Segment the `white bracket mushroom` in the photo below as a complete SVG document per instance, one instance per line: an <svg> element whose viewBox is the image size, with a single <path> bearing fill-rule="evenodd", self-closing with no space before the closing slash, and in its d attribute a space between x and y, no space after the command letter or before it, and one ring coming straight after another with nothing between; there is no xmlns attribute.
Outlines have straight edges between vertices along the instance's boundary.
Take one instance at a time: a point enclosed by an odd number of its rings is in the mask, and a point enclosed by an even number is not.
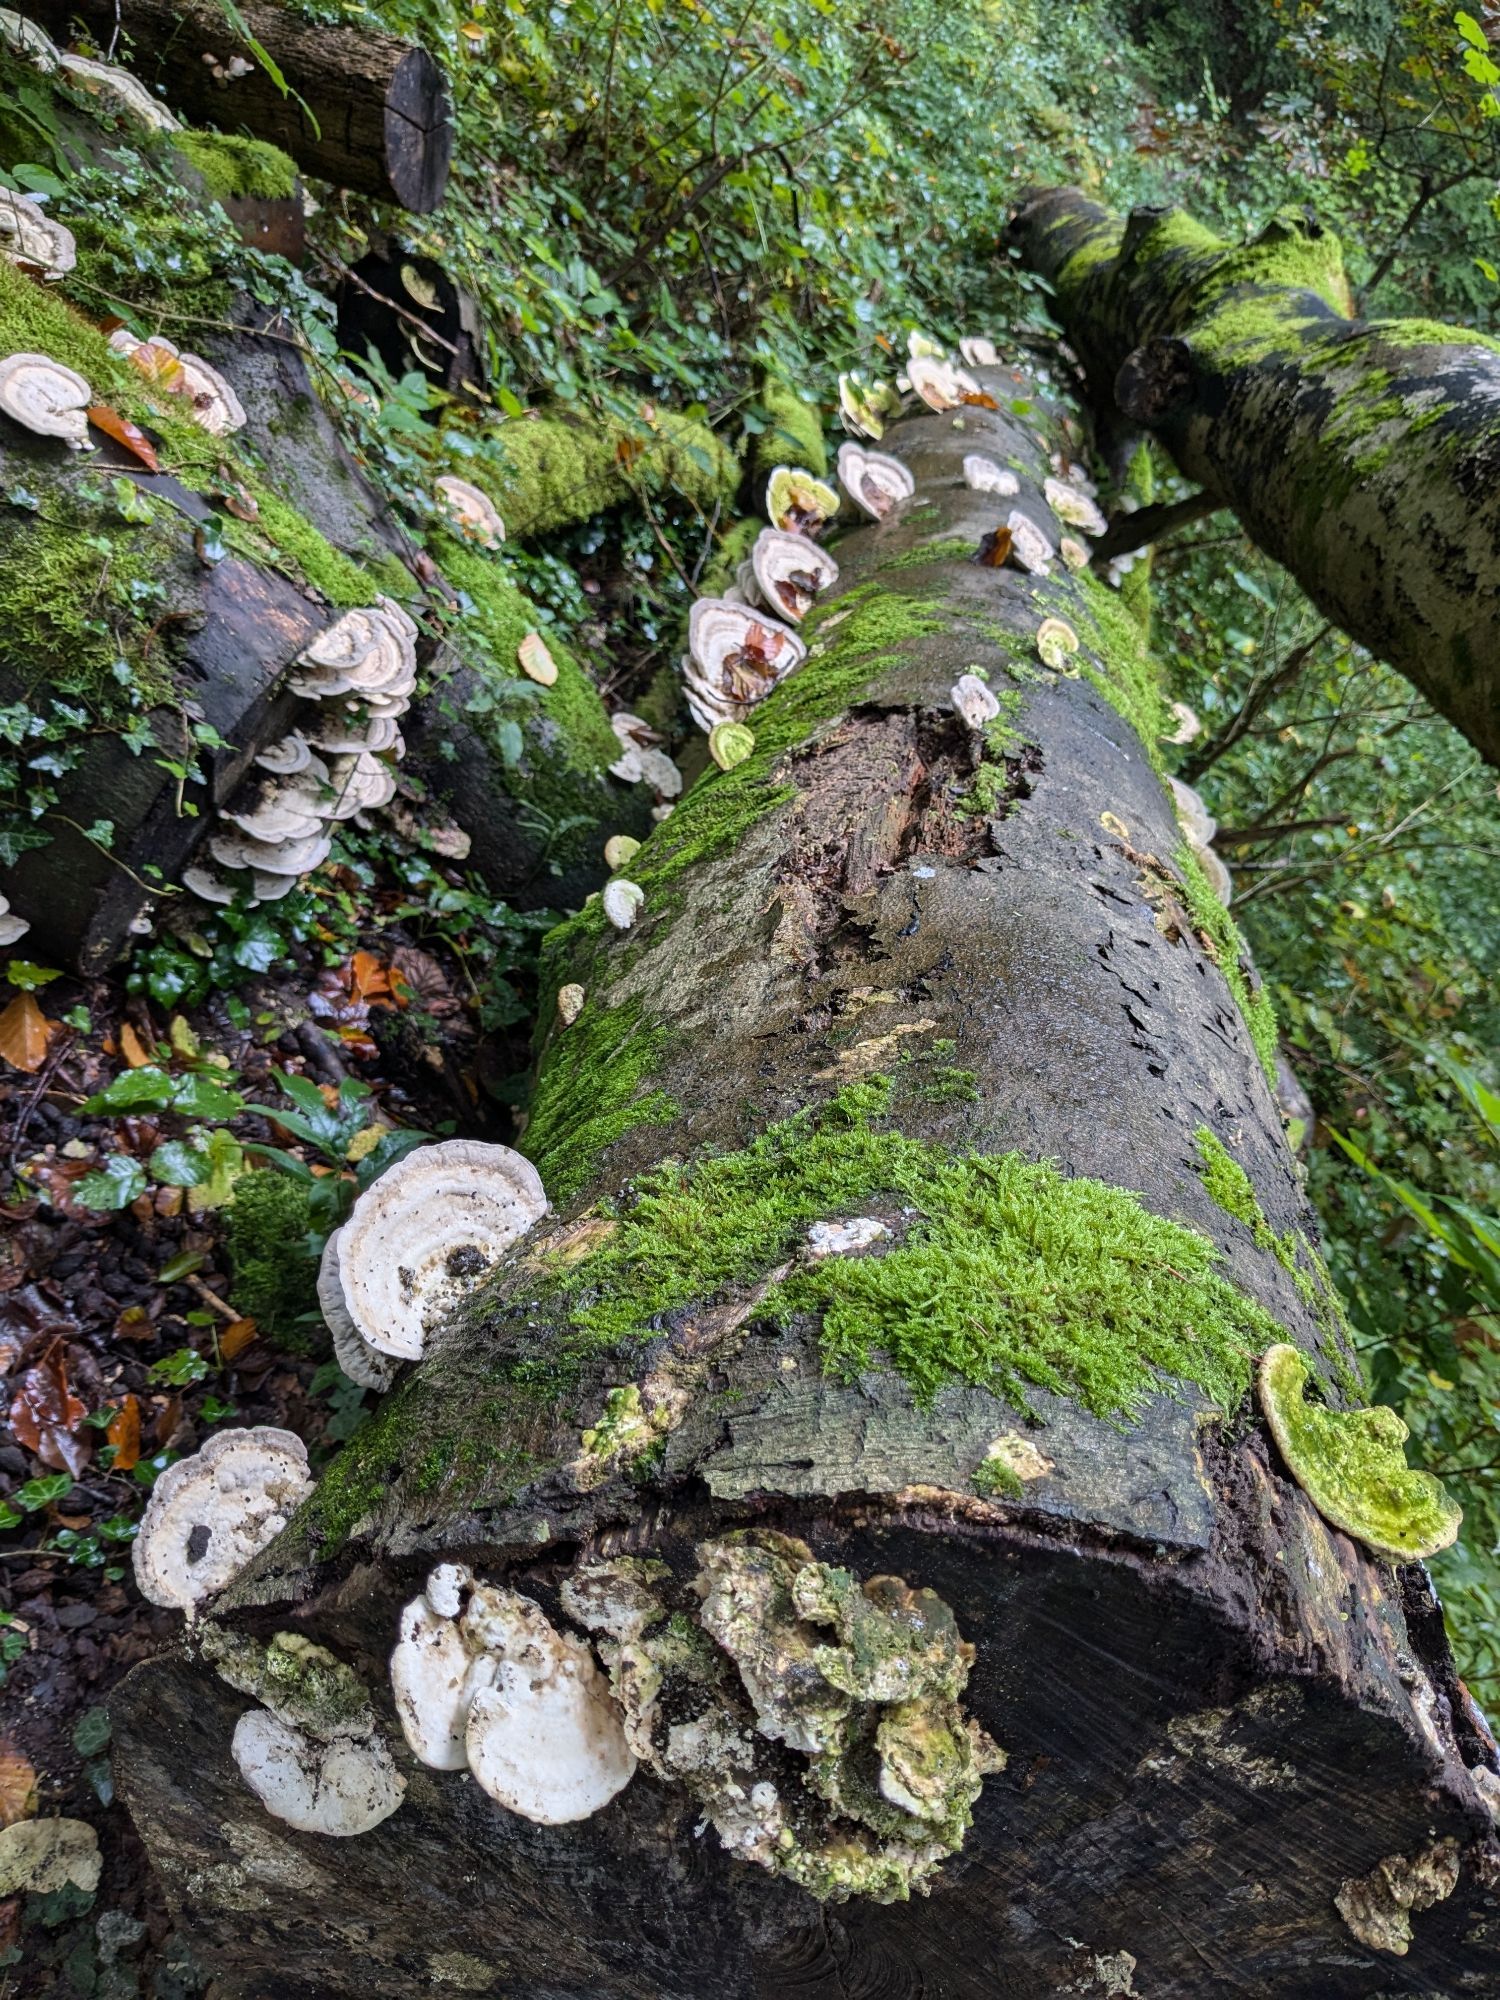
<svg viewBox="0 0 1500 2000"><path fill-rule="evenodd" d="M313 1488L304 1444L294 1434L272 1426L216 1433L197 1453L166 1468L154 1484L133 1549L134 1576L142 1593L151 1603L183 1610L191 1619L199 1602L223 1588L280 1531L292 1512Z"/></svg>
<svg viewBox="0 0 1500 2000"><path fill-rule="evenodd" d="M16 191L0 187L0 250L10 261L38 267L47 280L57 280L75 267L76 247L73 235L66 227L49 216L36 201Z"/></svg>
<svg viewBox="0 0 1500 2000"><path fill-rule="evenodd" d="M420 1359L429 1326L479 1283L507 1247L521 1237L548 1209L540 1177L529 1161L507 1147L460 1139L417 1148L393 1164L358 1197L320 1274L320 1299L335 1337L352 1354L338 1304L360 1342L376 1355L402 1360Z"/></svg>
<svg viewBox="0 0 1500 2000"><path fill-rule="evenodd" d="M689 707L698 725L707 731L719 722L738 721L806 658L806 646L790 628L750 608L729 603L721 598L703 598L693 604L689 622L689 653L681 668Z"/></svg>
<svg viewBox="0 0 1500 2000"><path fill-rule="evenodd" d="M841 446L837 458L837 476L844 490L864 513L877 520L883 519L898 505L915 492L915 479L905 465L888 454L869 450L850 440Z"/></svg>
<svg viewBox="0 0 1500 2000"><path fill-rule="evenodd" d="M43 354L20 352L0 360L0 411L38 435L61 439L77 450L87 445L87 411L94 398L87 380L63 364Z"/></svg>

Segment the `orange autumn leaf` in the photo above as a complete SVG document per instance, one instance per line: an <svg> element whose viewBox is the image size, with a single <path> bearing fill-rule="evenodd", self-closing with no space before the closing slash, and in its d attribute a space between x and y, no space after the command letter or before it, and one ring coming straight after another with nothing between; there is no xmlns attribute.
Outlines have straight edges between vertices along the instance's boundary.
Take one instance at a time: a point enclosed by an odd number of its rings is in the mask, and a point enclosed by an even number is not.
<svg viewBox="0 0 1500 2000"><path fill-rule="evenodd" d="M35 1769L25 1755L10 1739L0 1740L0 1829L34 1816L37 1806L37 1781Z"/></svg>
<svg viewBox="0 0 1500 2000"><path fill-rule="evenodd" d="M124 447L149 471L155 473L161 470L155 447L138 426L106 404L96 404L89 407L87 414L88 422Z"/></svg>
<svg viewBox="0 0 1500 2000"><path fill-rule="evenodd" d="M0 1058L13 1067L28 1073L34 1073L44 1062L51 1039L62 1030L61 1023L50 1019L43 1014L32 993L23 992L16 995L0 1014Z"/></svg>
<svg viewBox="0 0 1500 2000"><path fill-rule="evenodd" d="M231 1361L257 1338L258 1330L256 1321L249 1317L241 1317L226 1326L219 1336L219 1349L222 1360Z"/></svg>
<svg viewBox="0 0 1500 2000"><path fill-rule="evenodd" d="M123 1022L120 1029L120 1049L128 1066L133 1069L148 1066L153 1059L136 1031L128 1022Z"/></svg>
<svg viewBox="0 0 1500 2000"><path fill-rule="evenodd" d="M999 568L1004 566L1012 552L1013 538L1009 527L999 527L986 535L981 543L975 559L980 566Z"/></svg>
<svg viewBox="0 0 1500 2000"><path fill-rule="evenodd" d="M616 447L616 458L622 469L628 471L640 457L644 450L644 442L636 438L624 437L619 440Z"/></svg>
<svg viewBox="0 0 1500 2000"><path fill-rule="evenodd" d="M90 1446L77 1435L88 1406L74 1394L68 1382L64 1343L60 1337L53 1340L39 1359L23 1371L10 1406L9 1420L16 1442L53 1470L66 1471L78 1479L90 1456Z"/></svg>
<svg viewBox="0 0 1500 2000"><path fill-rule="evenodd" d="M129 1472L137 1463L140 1456L140 1412L138 1398L129 1392L106 1428L107 1443L115 1449L111 1469L117 1472Z"/></svg>
<svg viewBox="0 0 1500 2000"><path fill-rule="evenodd" d="M390 997L391 991L388 967L373 953L360 949L353 953L349 967L349 980L351 992L361 998L371 1000Z"/></svg>
<svg viewBox="0 0 1500 2000"><path fill-rule="evenodd" d="M185 372L180 360L165 348L150 341L142 341L129 355L130 364L150 381L169 391L181 393L186 389Z"/></svg>
<svg viewBox="0 0 1500 2000"><path fill-rule="evenodd" d="M999 406L994 397L983 391L965 393L961 399L964 405L982 408L989 410L998 410Z"/></svg>
<svg viewBox="0 0 1500 2000"><path fill-rule="evenodd" d="M554 685L558 677L558 668L540 632L532 631L525 635L517 650L518 661L524 673L531 679L541 685L548 686Z"/></svg>

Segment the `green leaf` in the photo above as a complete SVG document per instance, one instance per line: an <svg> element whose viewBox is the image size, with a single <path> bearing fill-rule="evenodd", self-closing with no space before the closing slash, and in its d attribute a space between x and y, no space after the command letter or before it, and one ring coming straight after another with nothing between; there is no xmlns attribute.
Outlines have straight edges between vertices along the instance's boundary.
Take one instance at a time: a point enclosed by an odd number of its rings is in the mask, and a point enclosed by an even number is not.
<svg viewBox="0 0 1500 2000"><path fill-rule="evenodd" d="M26 960L11 960L7 967L6 977L10 984L24 991L35 991L63 975L59 970L43 967Z"/></svg>
<svg viewBox="0 0 1500 2000"><path fill-rule="evenodd" d="M239 1116L245 1108L245 1101L239 1093L227 1089L200 1073L194 1072L178 1078L172 1090L171 1107L189 1117L214 1120L228 1120Z"/></svg>
<svg viewBox="0 0 1500 2000"><path fill-rule="evenodd" d="M1463 39L1478 50L1488 50L1488 40L1482 27L1474 17L1466 12L1460 10L1455 16L1455 25Z"/></svg>
<svg viewBox="0 0 1500 2000"><path fill-rule="evenodd" d="M99 1169L81 1178L74 1189L74 1198L81 1206L97 1212L122 1211L147 1190L147 1177L139 1161L127 1155L115 1154L106 1159Z"/></svg>
<svg viewBox="0 0 1500 2000"><path fill-rule="evenodd" d="M154 1363L147 1372L152 1381L175 1387L181 1387L203 1380L209 1372L209 1364L194 1349L183 1347Z"/></svg>
<svg viewBox="0 0 1500 2000"><path fill-rule="evenodd" d="M208 1155L186 1140L168 1140L157 1147L150 1157L149 1167L152 1178L169 1186L191 1188L206 1178L209 1168Z"/></svg>
<svg viewBox="0 0 1500 2000"><path fill-rule="evenodd" d="M157 1067L149 1065L124 1072L112 1080L105 1090L88 1099L81 1108L85 1116L96 1116L106 1112L131 1110L143 1108L162 1109L172 1100L174 1081Z"/></svg>
<svg viewBox="0 0 1500 2000"><path fill-rule="evenodd" d="M37 1477L26 1481L14 1492L13 1499L26 1512L38 1511L59 1501L70 1491L74 1482L70 1474L64 1472Z"/></svg>
<svg viewBox="0 0 1500 2000"><path fill-rule="evenodd" d="M94 1706L85 1711L74 1726L71 1739L73 1747L80 1756L86 1758L96 1757L110 1743L111 1725L107 1710L101 1706Z"/></svg>

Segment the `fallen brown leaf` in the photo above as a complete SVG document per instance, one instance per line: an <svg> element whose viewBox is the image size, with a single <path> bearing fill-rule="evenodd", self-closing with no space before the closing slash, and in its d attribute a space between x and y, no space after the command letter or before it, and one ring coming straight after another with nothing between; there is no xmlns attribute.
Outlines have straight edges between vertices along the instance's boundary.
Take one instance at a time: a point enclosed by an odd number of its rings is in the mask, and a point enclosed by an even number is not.
<svg viewBox="0 0 1500 2000"><path fill-rule="evenodd" d="M45 1017L32 994L24 992L17 994L0 1014L0 1058L13 1067L32 1074L42 1065L52 1038L62 1031L62 1024Z"/></svg>
<svg viewBox="0 0 1500 2000"><path fill-rule="evenodd" d="M34 1768L24 1754L9 1738L0 1739L0 1827L7 1827L35 1814L37 1806L37 1776Z"/></svg>

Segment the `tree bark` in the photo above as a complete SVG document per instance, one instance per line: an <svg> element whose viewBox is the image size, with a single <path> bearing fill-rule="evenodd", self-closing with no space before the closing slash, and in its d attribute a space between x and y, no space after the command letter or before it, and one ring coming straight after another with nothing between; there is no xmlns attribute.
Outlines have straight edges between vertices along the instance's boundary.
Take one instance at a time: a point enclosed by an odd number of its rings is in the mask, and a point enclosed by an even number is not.
<svg viewBox="0 0 1500 2000"><path fill-rule="evenodd" d="M1215 1390L1188 1334L1175 1378L1138 1367L1140 1331L1111 1316L1088 1363L1063 1335L1084 1289L1127 1271L1148 1327L1166 1326L1191 1273L1131 1246L1168 1219L1213 1244L1237 1314L1295 1340L1338 1388L1342 1335L1243 999L1236 938L1196 895L1149 746L1161 706L1128 614L1090 578L987 568L973 559L997 517L961 467L979 449L1021 473L1020 509L1058 541L1041 489L1060 416L1018 373L992 374L997 409L901 421L883 441L916 475L916 500L838 544L841 582L810 618L811 657L753 714L756 754L730 774L709 773L631 863L646 909L623 936L591 905L554 938L550 978L587 990L573 1023L546 1021L529 1143L556 1206L330 1469L310 1502L213 1608L206 1643L137 1668L112 1701L121 1789L202 1957L227 1995L404 1995L432 1983L531 2000L781 2000L782 1996L1274 1995L1339 2000L1385 1990L1393 1960L1349 1929L1333 1898L1392 1858L1361 1894L1394 1911L1389 1884L1440 1875L1452 1891L1416 1917L1402 1983L1455 1996L1497 1976L1494 1831L1465 1767L1494 1765L1493 1744L1455 1677L1424 1571L1392 1571L1322 1522L1237 1394L1253 1338ZM836 1900L726 1851L695 1791L642 1770L605 1810L569 1826L538 1826L408 1756L392 1718L387 1663L400 1608L436 1560L465 1561L565 1618L559 1591L587 1560L660 1559L685 1645L703 1642L695 1578L709 1546L743 1528L798 1538L821 1562L935 1591L975 1650L967 1710L1010 1759L985 1781L963 1842L912 1901ZM267 1817L239 1779L227 1745L244 1705L207 1662L226 1634L262 1640L286 1628L333 1649L362 1676L408 1782L402 1809L357 1840L317 1839ZM800 1851L847 1856L863 1836L796 1777L805 1760L746 1731L786 1796ZM1264 1226L1229 1218L1206 1186L1203 1131L1230 1147L1252 1182ZM888 1231L867 1252L816 1263L807 1225L860 1217ZM833 1366L837 1284L874 1303L874 1344ZM978 668L1005 702L988 738L960 722L949 690ZM1034 664L1041 615L1068 619L1082 641L1077 679ZM1049 1248L1048 1231L1096 1198L1137 1221ZM960 1218L996 1173L1031 1191L971 1229ZM985 1372L1023 1309L1040 1314L1002 1376ZM985 1259L1030 1227L1040 1231L1002 1279ZM1087 1387L1088 1367L1126 1370L1141 1396Z"/></svg>
<svg viewBox="0 0 1500 2000"><path fill-rule="evenodd" d="M1178 211L1138 208L1124 221L1073 188L1029 197L1012 224L1012 239L1056 291L1060 321L1083 363L1094 401L1157 434L1184 474L1235 511L1251 539L1286 568L1326 616L1402 674L1492 763L1500 763L1500 488L1496 480L1500 341L1418 320L1355 319L1337 242L1309 217L1284 212L1246 247L1228 245Z"/></svg>
<svg viewBox="0 0 1500 2000"><path fill-rule="evenodd" d="M442 200L452 159L451 106L441 69L425 49L367 29L316 24L266 0L247 0L240 10L252 34L274 59L289 89L285 96L259 62L230 82L216 77L233 56L250 57L222 10L206 0L60 0L28 0L26 14L64 42L79 21L103 48L114 47L118 36L134 71L149 85L159 85L169 105L189 121L252 134L280 146L310 175L419 213L430 213Z"/></svg>

